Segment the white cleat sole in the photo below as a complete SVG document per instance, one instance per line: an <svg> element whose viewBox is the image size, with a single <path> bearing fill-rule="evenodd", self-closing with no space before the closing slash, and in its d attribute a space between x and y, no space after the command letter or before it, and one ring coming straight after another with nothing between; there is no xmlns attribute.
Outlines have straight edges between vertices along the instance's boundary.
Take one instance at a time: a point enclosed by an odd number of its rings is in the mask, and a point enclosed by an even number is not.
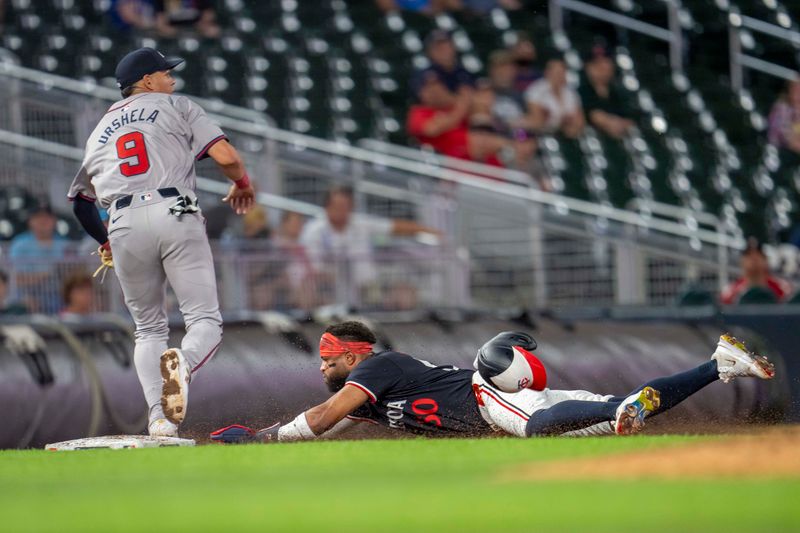
<svg viewBox="0 0 800 533"><path fill-rule="evenodd" d="M640 391L637 396L626 399L626 403L623 408L619 410L615 423L615 433L618 435L629 435L637 433L644 428L644 420L647 415L657 410L660 406L660 392L651 387L647 386Z"/></svg>
<svg viewBox="0 0 800 533"><path fill-rule="evenodd" d="M755 377L767 380L775 377L775 367L767 358L750 352L744 344L728 333L720 336L716 351L712 356L717 362L721 380L726 383L737 377Z"/></svg>
<svg viewBox="0 0 800 533"><path fill-rule="evenodd" d="M176 349L167 349L160 358L160 368L162 379L162 386L161 407L166 419L176 425L180 424L185 418L187 405L188 379L183 376L185 372L185 363Z"/></svg>

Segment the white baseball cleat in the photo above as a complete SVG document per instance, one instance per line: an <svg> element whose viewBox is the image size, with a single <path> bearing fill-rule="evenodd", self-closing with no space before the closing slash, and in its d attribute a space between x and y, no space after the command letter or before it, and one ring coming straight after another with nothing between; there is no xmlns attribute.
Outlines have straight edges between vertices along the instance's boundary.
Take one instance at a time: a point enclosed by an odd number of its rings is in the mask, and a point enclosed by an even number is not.
<svg viewBox="0 0 800 533"><path fill-rule="evenodd" d="M180 350L172 348L165 351L160 358L160 369L162 377L162 391L161 402L162 410L166 418L174 424L179 425L185 417L188 404L188 391L191 374L189 366Z"/></svg>
<svg viewBox="0 0 800 533"><path fill-rule="evenodd" d="M166 419L156 419L149 424L148 429L149 435L153 437L178 437L178 426Z"/></svg>
<svg viewBox="0 0 800 533"><path fill-rule="evenodd" d="M660 392L651 387L647 386L628 397L621 403L616 412L615 431L617 435L629 435L639 432L644 426L644 418L648 415L656 410L660 407Z"/></svg>
<svg viewBox="0 0 800 533"><path fill-rule="evenodd" d="M768 361L766 357L755 354L749 351L744 344L729 334L725 334L720 336L716 350L710 358L716 360L720 379L727 383L738 377L757 377L763 379L772 379L775 374L774 365Z"/></svg>

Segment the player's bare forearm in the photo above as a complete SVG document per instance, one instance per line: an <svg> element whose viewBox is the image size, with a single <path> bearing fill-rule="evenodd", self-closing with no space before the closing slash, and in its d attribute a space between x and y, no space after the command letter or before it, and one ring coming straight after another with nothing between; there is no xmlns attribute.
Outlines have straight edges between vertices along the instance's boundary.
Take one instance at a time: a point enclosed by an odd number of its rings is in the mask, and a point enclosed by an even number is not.
<svg viewBox="0 0 800 533"><path fill-rule="evenodd" d="M441 236L441 232L435 229L419 224L415 221L403 219L393 219L392 234L396 236L414 236L420 233L429 233L437 236Z"/></svg>
<svg viewBox="0 0 800 533"><path fill-rule="evenodd" d="M208 154L220 168L224 175L233 182L240 180L246 173L244 164L241 157L236 149L225 140L216 143L208 150Z"/></svg>
<svg viewBox="0 0 800 533"><path fill-rule="evenodd" d="M314 434L318 436L322 434L330 429L362 405L368 400L366 393L356 387L346 386L325 402L306 411L305 417L309 427Z"/></svg>
<svg viewBox="0 0 800 533"><path fill-rule="evenodd" d="M229 192L223 201L229 203L234 211L238 214L244 214L255 204L255 192L251 184L243 162L237 150L227 141L223 140L214 144L208 151L209 156L215 161L225 175L234 182Z"/></svg>

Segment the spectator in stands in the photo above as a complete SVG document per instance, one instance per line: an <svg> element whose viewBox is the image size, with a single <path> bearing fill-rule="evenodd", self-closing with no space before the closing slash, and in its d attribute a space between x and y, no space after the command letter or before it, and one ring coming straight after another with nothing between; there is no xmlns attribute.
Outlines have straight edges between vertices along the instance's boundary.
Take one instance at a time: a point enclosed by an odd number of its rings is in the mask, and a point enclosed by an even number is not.
<svg viewBox="0 0 800 533"><path fill-rule="evenodd" d="M271 238L272 232L266 211L263 206L257 204L242 218L243 226L242 231L244 239L253 240L266 240Z"/></svg>
<svg viewBox="0 0 800 533"><path fill-rule="evenodd" d="M300 241L306 219L299 213L287 211L284 212L274 238L274 246L277 254L285 263L285 267L275 288L277 301L286 302L290 308L310 310L326 303L326 295L330 294L333 279L324 273L315 272L305 248Z"/></svg>
<svg viewBox="0 0 800 533"><path fill-rule="evenodd" d="M4 271L0 270L0 315L20 315L27 314L28 310L23 304L11 301L9 301L9 281L8 274Z"/></svg>
<svg viewBox="0 0 800 533"><path fill-rule="evenodd" d="M57 277L57 260L65 256L70 242L56 234L56 218L49 204L41 203L35 207L29 216L28 223L29 230L12 239L9 253L16 275L16 284L21 298L30 310L35 312L56 313L60 305Z"/></svg>
<svg viewBox="0 0 800 533"><path fill-rule="evenodd" d="M427 71L432 69L438 72L441 79L450 91L455 94L465 89L471 89L474 84L474 78L460 63L456 49L450 34L446 30L435 29L425 38L426 53L430 61L430 67L416 73L412 79L412 85L419 85L419 77L424 76Z"/></svg>
<svg viewBox="0 0 800 533"><path fill-rule="evenodd" d="M770 143L780 148L796 154L800 154L800 78L787 82L785 90L773 106L769 116L768 138Z"/></svg>
<svg viewBox="0 0 800 533"><path fill-rule="evenodd" d="M422 13L427 15L434 16L447 11L458 11L462 9L462 0L376 0L376 4L384 13L394 12L400 10Z"/></svg>
<svg viewBox="0 0 800 533"><path fill-rule="evenodd" d="M522 92L518 91L515 85L518 69L511 53L505 50L498 50L489 55L489 75L492 88L495 94L495 100L493 110L494 115L504 122L510 128L527 127L526 107Z"/></svg>
<svg viewBox="0 0 800 533"><path fill-rule="evenodd" d="M559 58L553 58L547 62L544 78L530 85L524 94L528 107L528 114L531 127L538 131L546 133L560 133L570 138L576 138L581 135L585 125L585 121L580 99L578 93L568 85L566 75L566 66L563 60Z"/></svg>
<svg viewBox="0 0 800 533"><path fill-rule="evenodd" d="M489 79L483 78L476 81L476 86L472 99L471 111L469 117L470 135L485 135L480 139L499 136L507 139L507 154L504 161L504 165L534 175L533 160L537 145L534 132L527 130L523 120L510 123L505 121L496 114L496 94Z"/></svg>
<svg viewBox="0 0 800 533"><path fill-rule="evenodd" d="M422 233L426 233L439 236L439 232L410 220L394 219L382 219L353 213L354 207L353 190L347 187L336 187L327 192L325 200L325 215L308 221L299 240L304 245L313 267L319 273L332 272L335 277L337 292L336 299L337 303L353 303L363 301L367 293L374 289L378 283L376 267L374 261L374 246L379 242L387 242L391 236L412 236Z"/></svg>
<svg viewBox="0 0 800 533"><path fill-rule="evenodd" d="M280 274L283 265L280 258L264 258L263 254L272 250L272 231L269 221L268 214L264 207L256 204L241 219L241 227L232 226L227 236L231 237L229 243L237 253L248 253L257 255L256 261L246 261L245 278L250 298L250 306L254 309L270 309L275 308L273 297L273 286Z"/></svg>
<svg viewBox="0 0 800 533"><path fill-rule="evenodd" d="M68 276L64 282L62 289L62 297L64 306L60 313L61 319L80 319L92 313L94 308L94 290L92 277L84 272L77 272Z"/></svg>
<svg viewBox="0 0 800 533"><path fill-rule="evenodd" d="M124 32L128 32L133 30L146 31L154 28L156 19L154 1L152 0L111 0L108 11L109 20L114 29Z"/></svg>
<svg viewBox="0 0 800 533"><path fill-rule="evenodd" d="M421 144L430 146L437 152L447 156L475 161L497 166L504 166L499 156L504 149L513 153L513 143L509 139L493 133L475 129L469 131L468 120L473 109L473 89L464 87L455 95L448 90L438 70L426 69L416 80L418 84L414 88L419 104L412 106L407 117L407 129L409 134L417 139Z"/></svg>
<svg viewBox="0 0 800 533"><path fill-rule="evenodd" d="M750 239L746 248L742 253L740 259L740 265L742 272L742 277L731 283L722 293L720 297L721 303L727 305L738 303L740 297L750 289L758 286L773 292L777 301L783 301L791 292L791 287L789 283L771 274L769 264L761 246L755 239Z"/></svg>
<svg viewBox="0 0 800 533"><path fill-rule="evenodd" d="M542 78L542 74L540 68L536 66L537 56L537 50L535 44L528 34L524 32L517 32L515 42L509 49L517 69L515 77L515 89L520 93L524 93L531 84Z"/></svg>
<svg viewBox="0 0 800 533"><path fill-rule="evenodd" d="M468 121L471 129L477 130L481 130L501 135L508 135L510 131L510 127L501 119L495 114L495 106L497 97L489 79L485 78L481 78L476 81L475 88L470 101L470 111L468 115Z"/></svg>
<svg viewBox="0 0 800 533"><path fill-rule="evenodd" d="M620 139L627 135L635 123L631 120L632 114L631 108L622 91L614 82L615 72L614 64L603 46L597 46L592 48L585 58L584 62L585 66L586 82L580 87L580 95L583 108L590 123L613 138Z"/></svg>
<svg viewBox="0 0 800 533"><path fill-rule="evenodd" d="M462 0L462 5L465 12L477 15L484 15L489 14L494 8L501 8L507 11L513 11L521 9L523 4L518 0Z"/></svg>
<svg viewBox="0 0 800 533"><path fill-rule="evenodd" d="M156 28L160 35L167 37L175 37L182 28L194 28L202 37L211 38L218 38L221 30L216 21L216 16L211 0L155 0Z"/></svg>

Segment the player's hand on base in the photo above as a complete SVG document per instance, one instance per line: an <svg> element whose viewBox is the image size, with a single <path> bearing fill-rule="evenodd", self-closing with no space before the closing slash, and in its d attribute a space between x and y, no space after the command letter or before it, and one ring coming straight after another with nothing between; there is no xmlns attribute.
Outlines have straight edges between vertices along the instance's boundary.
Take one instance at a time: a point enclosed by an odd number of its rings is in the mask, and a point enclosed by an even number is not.
<svg viewBox="0 0 800 533"><path fill-rule="evenodd" d="M229 203L231 207L237 215L245 214L255 204L255 192L252 186L249 186L241 188L235 184L231 186L228 195L221 200L224 202Z"/></svg>

